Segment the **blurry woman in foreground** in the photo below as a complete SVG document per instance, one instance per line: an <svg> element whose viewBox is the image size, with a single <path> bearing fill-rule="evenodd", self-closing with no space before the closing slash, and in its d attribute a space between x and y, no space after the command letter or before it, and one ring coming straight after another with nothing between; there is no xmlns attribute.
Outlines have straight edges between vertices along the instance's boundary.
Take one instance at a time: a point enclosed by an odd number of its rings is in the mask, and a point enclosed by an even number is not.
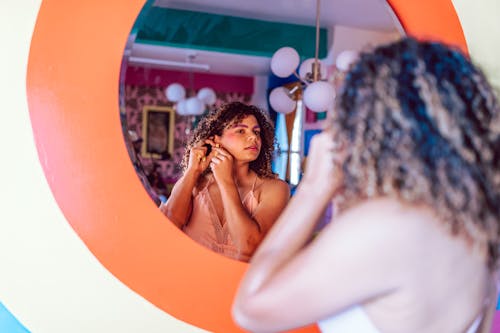
<svg viewBox="0 0 500 333"><path fill-rule="evenodd" d="M483 76L460 52L436 43L405 39L362 55L347 74L344 88L338 98L334 114L325 131L313 138L305 174L293 198L253 258L235 299L232 316L243 328L259 332L279 331L318 322L322 330L330 332L403 332L408 333L489 332L496 304L496 271L499 263L500 111L491 88ZM310 236L326 207L333 200L338 215L311 243Z"/></svg>
<svg viewBox="0 0 500 333"><path fill-rule="evenodd" d="M223 106L204 117L197 126L187 146L183 161L184 167L183 175L173 188L170 198L160 208L168 218L193 239L199 243L216 252L237 260L248 261L261 241L284 208L289 198L289 189L286 183L278 179L271 169L271 162L274 145L274 128L268 117L256 107L237 102L233 102Z"/></svg>

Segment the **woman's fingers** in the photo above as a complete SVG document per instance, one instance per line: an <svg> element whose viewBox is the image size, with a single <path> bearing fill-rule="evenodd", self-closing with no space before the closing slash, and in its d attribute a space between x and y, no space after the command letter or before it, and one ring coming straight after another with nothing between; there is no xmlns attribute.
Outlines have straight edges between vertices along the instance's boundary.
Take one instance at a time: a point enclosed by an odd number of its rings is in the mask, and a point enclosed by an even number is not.
<svg viewBox="0 0 500 333"><path fill-rule="evenodd" d="M210 160L214 157L222 153L222 155L225 151L221 146L220 144L215 142L212 137L204 140L204 147L206 147L206 145L210 145L210 153L206 155L207 149L206 151L205 149L205 154L207 157L208 160ZM226 154L227 156L227 151Z"/></svg>
<svg viewBox="0 0 500 333"><path fill-rule="evenodd" d="M205 156L205 150L201 148L193 148L191 152L196 158L197 160L201 161Z"/></svg>
<svg viewBox="0 0 500 333"><path fill-rule="evenodd" d="M207 145L214 146L211 144L214 144L213 140L209 139L201 141L200 141L195 144L191 150L191 152L195 155L198 160L202 161L209 160L211 157L213 150L214 149L210 149L211 150L210 154L206 155L210 147Z"/></svg>
<svg viewBox="0 0 500 333"><path fill-rule="evenodd" d="M190 160L193 166L198 168L200 166L203 170L207 166L206 162L208 158L206 157L207 148L202 146L196 146L191 149L190 153L192 157Z"/></svg>
<svg viewBox="0 0 500 333"><path fill-rule="evenodd" d="M223 148L214 148L215 153L214 154L215 157L223 157L231 159L232 157L232 156L228 151Z"/></svg>
<svg viewBox="0 0 500 333"><path fill-rule="evenodd" d="M213 148L213 150L211 153L210 166L212 169L219 166L226 165L225 170L229 166L232 160L232 155L226 150L222 148Z"/></svg>
<svg viewBox="0 0 500 333"><path fill-rule="evenodd" d="M204 142L212 147L212 151L215 148L221 148L221 145L220 144L215 142L212 138L208 138L207 140L206 138Z"/></svg>
<svg viewBox="0 0 500 333"><path fill-rule="evenodd" d="M217 146L216 145L216 144L213 140L212 138L207 138L209 139L205 139L204 142L207 144L209 144L213 147Z"/></svg>
<svg viewBox="0 0 500 333"><path fill-rule="evenodd" d="M202 141L197 142L195 145L194 143L193 149L198 149L205 148L203 147L205 143Z"/></svg>
<svg viewBox="0 0 500 333"><path fill-rule="evenodd" d="M217 166L220 165L221 161L220 159L216 158L212 158L209 165L212 170L214 171Z"/></svg>
<svg viewBox="0 0 500 333"><path fill-rule="evenodd" d="M333 165L338 159L344 157L339 154L339 149L342 149L333 139L330 133L326 132L323 132L314 136L311 141L310 152L307 163L306 168L307 175L314 178L323 176L332 169Z"/></svg>

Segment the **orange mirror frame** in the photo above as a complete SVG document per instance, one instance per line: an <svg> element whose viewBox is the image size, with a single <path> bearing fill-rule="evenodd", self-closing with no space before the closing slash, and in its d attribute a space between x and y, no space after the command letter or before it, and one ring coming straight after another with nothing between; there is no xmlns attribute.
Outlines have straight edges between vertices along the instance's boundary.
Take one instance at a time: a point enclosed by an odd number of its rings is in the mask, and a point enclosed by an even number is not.
<svg viewBox="0 0 500 333"><path fill-rule="evenodd" d="M131 289L164 311L183 321L207 330L221 332L239 331L230 316L230 306L239 281L246 268L245 264L225 258L203 248L189 239L165 219L143 188L134 170L125 146L119 117L118 88L120 69L125 44L131 28L144 4L144 0L110 0L73 2L61 1L42 1L31 45L27 77L27 91L30 115L39 157L53 194L68 222L102 265ZM390 5L407 33L411 35L439 40L457 45L467 52L463 31L451 0L423 0L419 1L389 0ZM317 328L312 326L299 331L315 332ZM78 13L78 19L73 19L66 13Z"/></svg>

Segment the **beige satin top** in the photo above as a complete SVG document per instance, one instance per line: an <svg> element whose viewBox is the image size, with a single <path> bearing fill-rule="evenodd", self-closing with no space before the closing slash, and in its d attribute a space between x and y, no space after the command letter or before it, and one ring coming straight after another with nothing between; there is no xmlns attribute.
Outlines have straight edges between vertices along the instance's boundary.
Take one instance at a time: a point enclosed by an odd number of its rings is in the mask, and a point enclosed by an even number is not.
<svg viewBox="0 0 500 333"><path fill-rule="evenodd" d="M247 262L250 260L251 254L241 253L234 244L231 239L228 228L228 223L221 223L217 214L208 189L210 184L214 182L213 176L209 176L207 183L200 191L193 190L193 204L191 216L189 222L183 226L182 230L195 241L216 252L231 258ZM257 207L258 202L254 194L255 185L257 180L257 176L251 190L242 198L242 204L252 218Z"/></svg>

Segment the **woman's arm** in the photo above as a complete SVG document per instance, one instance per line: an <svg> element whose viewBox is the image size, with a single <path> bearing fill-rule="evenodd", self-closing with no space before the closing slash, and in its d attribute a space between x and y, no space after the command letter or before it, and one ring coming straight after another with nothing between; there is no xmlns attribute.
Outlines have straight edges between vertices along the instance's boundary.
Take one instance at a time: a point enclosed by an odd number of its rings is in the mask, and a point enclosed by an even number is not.
<svg viewBox="0 0 500 333"><path fill-rule="evenodd" d="M369 202L345 213L335 221L327 225L313 241L309 242L310 237L297 236L291 240L290 246L286 245L286 237L291 236L287 231L283 238L275 236L273 227L270 233L283 247L268 247L267 238L261 245L252 259L248 270L241 283L233 305L233 317L240 326L252 332L277 332L308 325L333 316L355 305L361 305L394 292L403 285L409 255L404 247L411 237L400 237L401 222L394 202ZM301 204L313 203L315 196L293 196L292 202L285 210L284 215L295 222L299 214L304 216L311 211ZM303 245L297 246L300 239L304 239ZM301 219L304 225L308 224L308 219ZM290 249L298 248L291 256ZM300 228L296 226L295 230L300 233ZM299 199L308 200L302 203ZM277 223L284 222L280 218Z"/></svg>
<svg viewBox="0 0 500 333"><path fill-rule="evenodd" d="M263 186L259 204L253 217L252 218L243 206L235 184L227 184L219 187L224 208L224 213L228 226L229 232L233 241L243 254L252 255L261 242L272 225L286 206L290 196L288 185L282 181L277 180L269 182Z"/></svg>
<svg viewBox="0 0 500 333"><path fill-rule="evenodd" d="M191 214L192 206L192 192L198 181L198 178L207 167L212 156L212 152L206 157L207 148L202 145L202 143L197 143L190 151L188 166L185 172L182 176L176 183L173 188L170 196L166 203L160 204L160 209L177 227L182 228L183 225L186 224Z"/></svg>
<svg viewBox="0 0 500 333"><path fill-rule="evenodd" d="M192 210L192 193L200 174L193 172L186 172L176 183L173 188L170 196L166 202L160 205L160 209L177 227L181 228L187 222Z"/></svg>
<svg viewBox="0 0 500 333"><path fill-rule="evenodd" d="M280 180L269 179L264 181L258 206L253 216L251 217L242 203L237 186L233 177L233 158L227 151L222 148L215 148L218 155L212 161L212 170L219 189L223 205L225 218L231 238L242 254L248 255L252 255L257 247L261 242L265 235L284 208L289 199L290 195L289 189L287 184Z"/></svg>
<svg viewBox="0 0 500 333"><path fill-rule="evenodd" d="M281 216L252 259L253 268L260 262L271 255L275 258L259 271L259 277L253 282L255 288L266 280L269 276L298 251L310 240L315 227L330 202L339 182L339 175L335 167L332 154L334 146L332 139L327 133L321 133L312 138L306 171L304 177L297 188L295 194Z"/></svg>
<svg viewBox="0 0 500 333"><path fill-rule="evenodd" d="M373 214L373 207L358 210L353 214L346 214L339 220L330 224L309 244L316 223L322 215L338 185L339 172L334 164L335 155L331 137L324 133L313 137L306 173L291 201L253 257L249 268L241 283L233 305L233 317L239 325L251 331L266 332L280 331L312 323L338 312L354 304L359 304L390 291L396 284L397 274L388 280L387 270L396 266L394 257L386 254L394 250L390 245L393 226L379 230L381 224L386 224L390 222Z"/></svg>

